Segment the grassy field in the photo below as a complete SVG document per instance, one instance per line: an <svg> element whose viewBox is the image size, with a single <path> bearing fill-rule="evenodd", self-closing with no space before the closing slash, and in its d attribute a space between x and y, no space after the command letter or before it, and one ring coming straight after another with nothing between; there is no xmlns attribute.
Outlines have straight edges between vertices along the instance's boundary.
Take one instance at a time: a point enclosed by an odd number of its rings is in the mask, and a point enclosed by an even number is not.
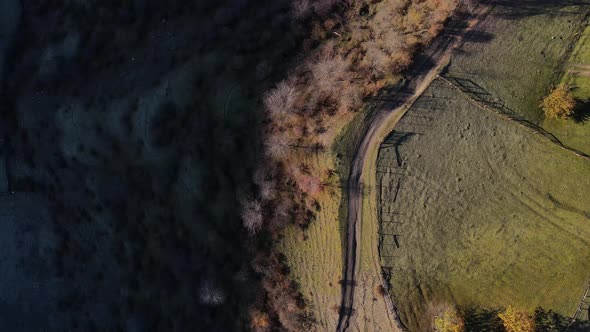
<svg viewBox="0 0 590 332"><path fill-rule="evenodd" d="M317 331L334 330L337 323L341 288L339 283L342 273L343 251L341 239L341 231L339 219L339 207L342 191L331 188L320 197L319 201L321 209L317 214L316 218L305 232L295 225L287 228L284 239L281 243L281 249L287 258L294 279L299 285L302 293L308 301L317 323L313 326ZM335 156L331 153L309 155L307 159L309 165L324 169L333 168Z"/></svg>
<svg viewBox="0 0 590 332"><path fill-rule="evenodd" d="M590 26L586 26L577 43L565 67L566 72L561 81L573 88L573 93L576 98L580 100L586 100L590 99L590 76L588 75L590 64Z"/></svg>
<svg viewBox="0 0 590 332"><path fill-rule="evenodd" d="M553 132L561 133L563 139L572 146L588 154L590 150L590 122L588 118L590 114L590 26L586 26L568 61L564 67L564 74L562 78L561 83L569 85L572 89L574 96L579 102L579 110L574 120L562 120L546 119L544 123L544 127Z"/></svg>
<svg viewBox="0 0 590 332"><path fill-rule="evenodd" d="M537 106L540 99L546 92L552 82L556 82L560 79L561 66L569 54L567 46L577 41L576 32L582 30L583 12L576 6L563 6L559 3L538 5L533 1L527 1L526 4L498 6L481 26L469 36L468 40L454 58L449 70L451 75L472 79L493 94L503 99L510 108L539 124L543 123L542 113ZM318 321L316 328L321 331L333 329L336 322L340 291L339 279L342 272L342 226L346 217L345 201L339 189L320 199L321 210L316 219L306 231L294 228L288 230L282 243L282 250L292 268L294 279L298 282ZM354 329L375 331L388 329L381 324L387 314L380 311L384 308L374 287L379 284L379 277L375 272L374 266L380 263L375 261L378 242L375 207L366 203L363 207L363 215L362 234L361 255L358 277L359 290L354 297L358 302ZM340 176L334 183L346 184L348 165L354 151L353 143L362 129L364 113L359 113L343 131L336 144L329 152L308 157L308 162L312 167L335 169ZM418 313L422 308L419 299L411 298L408 304L414 306ZM444 298L451 293L445 288L436 293ZM394 297L402 302L407 294L400 296L396 293ZM505 59L510 57L511 61L499 63L498 59ZM405 316L416 314L406 310Z"/></svg>
<svg viewBox="0 0 590 332"><path fill-rule="evenodd" d="M393 296L400 308L402 318L413 330L426 331L431 322L427 314L430 307L442 303L458 303L463 309L480 308L493 311L510 304L531 311L538 306L555 311L565 316L572 314L583 291L590 269L590 253L587 246L590 233L590 163L560 148L529 130L476 107L454 88L439 80L432 85L407 114L382 146L377 164L380 204L381 235L380 246L383 266L390 267Z"/></svg>
<svg viewBox="0 0 590 332"><path fill-rule="evenodd" d="M558 137L563 143L586 153L590 153L590 125L572 120L546 120L538 105L542 97L547 94L552 85L558 84L562 78L568 59L586 24L585 17L589 9L587 2L579 2L575 6L569 1L557 1L550 3L542 1L515 1L497 6L491 14L470 37L456 55L449 69L449 76L459 77L472 80L495 98L504 102L511 110L540 125ZM583 57L587 57L581 50L586 47L578 46L580 59L570 60L585 64Z"/></svg>
<svg viewBox="0 0 590 332"><path fill-rule="evenodd" d="M342 176L336 176L330 180L318 201L321 207L315 219L306 231L294 226L287 229L281 245L281 250L287 258L293 277L307 301L316 321L313 327L314 331L327 331L336 329L340 302L342 270L344 250L343 246L346 217L346 208L345 193L341 190L347 183L350 161L354 152L355 143L362 131L367 114L363 111L352 115L346 126L338 131L340 134L335 145L324 153L310 154L306 157L307 162L312 168L336 170ZM378 293L376 286L380 284L380 276L378 272L366 266L378 266L376 259L378 255L367 249L361 259L361 273L358 277L358 291L363 294L357 297L356 316L361 318L354 322L356 329L375 331L391 331L390 321L386 318L386 307ZM368 244L367 248L376 248L376 241L367 241L362 244ZM367 236L376 235L376 228L368 232Z"/></svg>

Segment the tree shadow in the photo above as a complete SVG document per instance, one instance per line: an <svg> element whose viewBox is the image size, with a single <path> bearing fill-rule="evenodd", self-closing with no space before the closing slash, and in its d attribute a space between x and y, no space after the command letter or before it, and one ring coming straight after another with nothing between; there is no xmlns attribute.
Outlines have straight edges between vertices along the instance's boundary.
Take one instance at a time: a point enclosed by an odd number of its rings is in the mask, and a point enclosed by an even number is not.
<svg viewBox="0 0 590 332"><path fill-rule="evenodd" d="M575 122L578 123L584 123L590 120L590 99L585 99L587 100L578 101L578 103L572 117Z"/></svg>
<svg viewBox="0 0 590 332"><path fill-rule="evenodd" d="M590 331L590 322L586 321L576 321L572 323L570 317L566 317L550 310L546 310L540 307L535 310L534 317L535 325L537 331L549 332L566 331L572 332L585 331Z"/></svg>
<svg viewBox="0 0 590 332"><path fill-rule="evenodd" d="M464 41L481 43L485 43L490 42L495 38L494 34L491 33L486 31L480 30L473 30L466 32L464 36Z"/></svg>
<svg viewBox="0 0 590 332"><path fill-rule="evenodd" d="M524 17L540 15L565 16L574 15L578 15L580 11L574 10L563 10L564 7L575 5L582 6L590 6L590 1L586 0L505 0L498 0L492 2L497 6L498 10L494 15L507 19L519 19Z"/></svg>
<svg viewBox="0 0 590 332"><path fill-rule="evenodd" d="M488 309L476 307L472 307L474 308L469 308L464 311L465 325L465 331L493 332L498 331L504 331L503 327L502 322L498 316L498 313L502 310L498 309Z"/></svg>

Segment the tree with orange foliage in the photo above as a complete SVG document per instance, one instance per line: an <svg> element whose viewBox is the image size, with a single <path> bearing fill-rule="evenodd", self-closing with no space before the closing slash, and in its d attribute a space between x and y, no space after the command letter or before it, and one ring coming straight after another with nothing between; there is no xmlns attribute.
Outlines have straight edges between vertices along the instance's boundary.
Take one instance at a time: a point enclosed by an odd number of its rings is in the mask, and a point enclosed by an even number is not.
<svg viewBox="0 0 590 332"><path fill-rule="evenodd" d="M516 308L510 305L506 308L504 312L498 314L498 317L503 321L503 325L507 332L534 332L535 328L533 317L525 312L517 310Z"/></svg>
<svg viewBox="0 0 590 332"><path fill-rule="evenodd" d="M576 102L573 96L569 90L567 86L561 85L553 90L542 102L541 105L544 111L546 116L552 118L565 118L569 117L573 114L576 104Z"/></svg>
<svg viewBox="0 0 590 332"><path fill-rule="evenodd" d="M251 320L250 327L251 325L251 330L255 332L265 332L270 330L270 320L269 315L259 310L255 309L250 311Z"/></svg>

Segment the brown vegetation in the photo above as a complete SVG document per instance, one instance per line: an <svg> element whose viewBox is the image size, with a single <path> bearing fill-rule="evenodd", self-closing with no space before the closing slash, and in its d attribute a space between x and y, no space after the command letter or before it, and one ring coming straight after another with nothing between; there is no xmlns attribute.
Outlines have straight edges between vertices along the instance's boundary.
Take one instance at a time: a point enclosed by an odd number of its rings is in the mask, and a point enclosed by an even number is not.
<svg viewBox="0 0 590 332"><path fill-rule="evenodd" d="M383 285L379 285L376 287L376 291L379 296L386 296L387 294L387 292L384 286Z"/></svg>
<svg viewBox="0 0 590 332"><path fill-rule="evenodd" d="M306 55L290 74L264 95L265 119L263 128L264 158L260 163L254 181L257 186L257 199L244 201L244 227L254 235L262 228L269 231L273 238L278 239L286 223L294 223L304 228L312 221L317 211L336 189L326 187L333 169L325 169L305 163L309 154L318 154L331 146L337 134L352 118L353 113L362 108L363 99L374 94L382 87L393 81L411 62L412 54L431 41L442 28L444 21L455 9L458 0L433 0L419 1L399 0L365 1L347 0L343 1L327 0L316 1L294 0L292 8L294 16L309 26L309 37L302 43ZM255 269L263 276L263 286L268 294L266 309L273 311L284 328L291 331L298 330L310 322L302 301L296 301L293 296L300 297L290 283L289 277L282 273L274 273L284 264L273 253L270 258L259 258L255 263ZM252 323L260 320L253 314ZM261 222L258 216L259 212L263 217Z"/></svg>

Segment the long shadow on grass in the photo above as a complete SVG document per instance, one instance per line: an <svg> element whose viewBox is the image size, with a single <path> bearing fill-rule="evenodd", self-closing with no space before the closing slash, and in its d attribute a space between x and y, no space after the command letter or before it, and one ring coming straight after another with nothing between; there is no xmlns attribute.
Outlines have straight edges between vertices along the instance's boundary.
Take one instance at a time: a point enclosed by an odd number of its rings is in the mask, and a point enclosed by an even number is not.
<svg viewBox="0 0 590 332"><path fill-rule="evenodd" d="M498 6L495 15L506 19L517 19L530 16L543 15L560 16L579 15L579 10L572 9L564 10L559 10L566 7L575 5L579 6L588 7L590 6L590 0L507 0L499 0L497 1L492 1L492 3Z"/></svg>
<svg viewBox="0 0 590 332"><path fill-rule="evenodd" d="M486 31L480 30L473 30L466 32L463 38L464 41L468 42L485 43L490 42L495 38L494 34L491 33Z"/></svg>

